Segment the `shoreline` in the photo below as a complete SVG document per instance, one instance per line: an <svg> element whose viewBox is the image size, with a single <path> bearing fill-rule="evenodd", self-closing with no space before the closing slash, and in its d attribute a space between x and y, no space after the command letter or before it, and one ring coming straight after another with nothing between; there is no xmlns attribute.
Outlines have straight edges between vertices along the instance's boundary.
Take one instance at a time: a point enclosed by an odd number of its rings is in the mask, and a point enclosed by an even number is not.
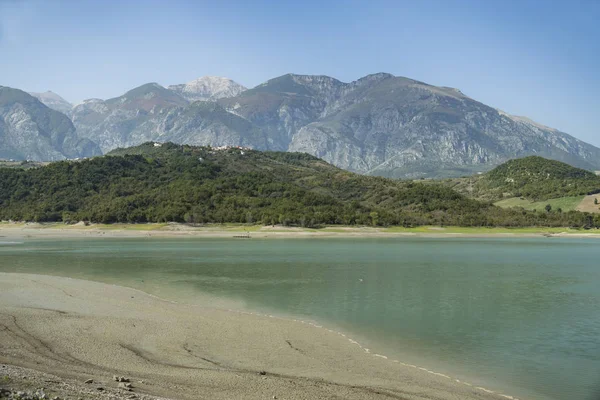
<svg viewBox="0 0 600 400"><path fill-rule="evenodd" d="M565 228L487 228L423 226L414 228L392 227L382 227L328 226L316 229L293 227L231 224L196 226L176 223L136 224L91 224L87 226L82 223L70 225L59 223L26 223L0 222L0 238L77 238L120 237L141 238L148 237L167 238L171 237L210 238L233 238L247 235L251 238L379 238L419 237L440 238L484 238L539 237L600 238L600 230L585 230Z"/></svg>
<svg viewBox="0 0 600 400"><path fill-rule="evenodd" d="M508 395L495 393L420 367L372 353L347 336L312 323L241 311L217 309L168 301L135 289L81 280L29 274L0 273L0 329L0 363L10 364L82 382L87 379L110 386L112 374L131 377L137 393L176 398L198 398L197 393L209 390L207 398L278 398L282 399L338 397L352 399L382 398L415 399L427 398L438 399L517 399Z"/></svg>

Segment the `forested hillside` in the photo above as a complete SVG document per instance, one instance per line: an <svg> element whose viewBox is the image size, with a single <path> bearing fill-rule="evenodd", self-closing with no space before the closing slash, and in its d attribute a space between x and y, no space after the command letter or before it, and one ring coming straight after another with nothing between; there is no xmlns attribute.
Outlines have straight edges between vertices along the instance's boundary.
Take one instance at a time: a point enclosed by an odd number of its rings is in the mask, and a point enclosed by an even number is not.
<svg viewBox="0 0 600 400"><path fill-rule="evenodd" d="M444 184L469 197L484 200L496 201L505 198L520 197L533 201L539 201L561 197L586 195L600 193L600 177L589 171L573 167L565 163L536 156L511 160L497 167L485 174L478 176L445 180Z"/></svg>
<svg viewBox="0 0 600 400"><path fill-rule="evenodd" d="M395 225L412 226L425 224L471 226L570 226L579 227L600 225L600 219L594 220L584 213L536 212L503 209L467 198L440 184L427 184L358 175L337 168L315 157L302 153L262 152L236 148L218 150L208 147L195 147L184 145L147 143L138 147L117 150L106 156L80 161L64 161L28 170L0 169L0 220L49 221L135 222L246 223L297 225L309 227L325 224L366 225Z"/></svg>

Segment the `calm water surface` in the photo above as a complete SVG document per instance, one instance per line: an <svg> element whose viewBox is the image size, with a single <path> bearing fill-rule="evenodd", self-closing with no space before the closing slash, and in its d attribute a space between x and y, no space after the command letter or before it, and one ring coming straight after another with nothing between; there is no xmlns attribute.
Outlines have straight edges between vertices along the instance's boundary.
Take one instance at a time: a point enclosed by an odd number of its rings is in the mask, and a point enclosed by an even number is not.
<svg viewBox="0 0 600 400"><path fill-rule="evenodd" d="M340 330L359 340L374 352L417 364L472 383L528 399L597 399L600 387L600 241L580 239L435 239L431 238L250 240L220 239L134 239L24 240L21 244L5 242L0 237L0 271L38 273L82 278L134 287L171 299L200 303L212 302L217 306L240 307L310 319Z"/></svg>

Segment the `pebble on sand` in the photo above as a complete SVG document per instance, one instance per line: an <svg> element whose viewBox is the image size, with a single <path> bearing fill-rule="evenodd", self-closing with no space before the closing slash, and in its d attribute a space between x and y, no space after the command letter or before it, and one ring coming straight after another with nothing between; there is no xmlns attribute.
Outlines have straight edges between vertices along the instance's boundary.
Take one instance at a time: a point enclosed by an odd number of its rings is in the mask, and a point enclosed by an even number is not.
<svg viewBox="0 0 600 400"><path fill-rule="evenodd" d="M118 385L119 388L131 389L133 386L132 387L131 383L124 382L120 382Z"/></svg>

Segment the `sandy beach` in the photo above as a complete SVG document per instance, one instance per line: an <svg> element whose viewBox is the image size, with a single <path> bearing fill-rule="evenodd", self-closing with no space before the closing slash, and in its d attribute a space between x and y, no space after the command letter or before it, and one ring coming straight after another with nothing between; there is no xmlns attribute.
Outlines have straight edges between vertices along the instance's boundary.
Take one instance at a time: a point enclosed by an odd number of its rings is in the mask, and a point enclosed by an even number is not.
<svg viewBox="0 0 600 400"><path fill-rule="evenodd" d="M458 381L451 377L374 354L342 334L306 322L238 311L174 303L129 288L73 279L35 275L0 273L0 363L52 374L89 390L90 386L82 383L89 379L119 394L113 375L128 377L132 383L134 393L181 399L385 399L511 399L508 395L495 393ZM130 396L131 392L123 390L122 397Z"/></svg>
<svg viewBox="0 0 600 400"><path fill-rule="evenodd" d="M125 237L133 238L148 237L165 237L232 238L236 237L263 238L326 238L331 237L350 238L405 237L422 237L445 238L455 237L474 238L529 237L555 237L600 238L600 230L584 230L564 228L474 228L425 226L413 228L392 227L340 226L329 226L318 229L279 226L239 225L213 225L197 226L175 223L151 224L117 224L109 225L95 224L85 225L81 223L69 225L60 223L16 223L0 222L0 239L46 238Z"/></svg>

